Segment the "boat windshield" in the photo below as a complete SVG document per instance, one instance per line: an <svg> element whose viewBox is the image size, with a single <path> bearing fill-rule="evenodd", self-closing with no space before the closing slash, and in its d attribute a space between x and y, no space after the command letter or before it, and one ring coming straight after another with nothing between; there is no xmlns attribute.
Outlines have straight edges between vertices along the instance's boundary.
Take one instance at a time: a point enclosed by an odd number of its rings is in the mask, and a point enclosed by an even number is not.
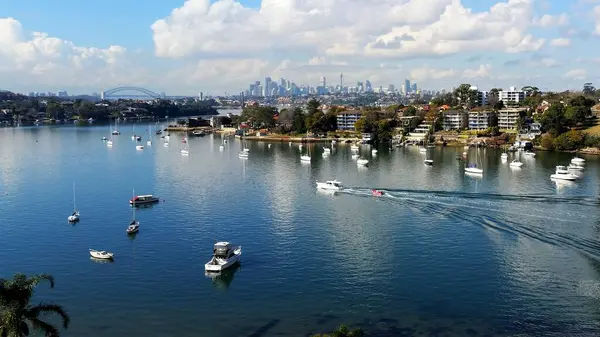
<svg viewBox="0 0 600 337"><path fill-rule="evenodd" d="M478 166L475 164L471 164L467 167L471 168L475 168Z"/></svg>

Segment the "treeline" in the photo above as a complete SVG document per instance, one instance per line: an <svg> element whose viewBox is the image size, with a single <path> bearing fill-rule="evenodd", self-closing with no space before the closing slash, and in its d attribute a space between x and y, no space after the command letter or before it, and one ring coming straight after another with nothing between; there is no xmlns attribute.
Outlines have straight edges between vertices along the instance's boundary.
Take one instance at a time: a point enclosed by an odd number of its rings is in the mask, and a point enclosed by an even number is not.
<svg viewBox="0 0 600 337"><path fill-rule="evenodd" d="M0 92L0 109L13 115L14 120L29 121L34 121L41 118L56 120L69 119L84 119L107 120L113 118L127 117L136 118L155 118L212 115L219 114L215 108L216 103L213 99L200 101L193 99L184 99L175 101L165 100L155 100L151 102L132 100L104 101L96 103L88 100L78 99L72 101L55 97L30 97L9 92Z"/></svg>

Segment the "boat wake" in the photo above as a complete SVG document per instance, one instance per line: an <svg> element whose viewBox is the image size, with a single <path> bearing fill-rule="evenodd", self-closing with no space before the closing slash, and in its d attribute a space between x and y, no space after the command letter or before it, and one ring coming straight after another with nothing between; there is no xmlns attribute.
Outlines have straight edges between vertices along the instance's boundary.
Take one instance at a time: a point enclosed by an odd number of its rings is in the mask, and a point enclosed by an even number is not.
<svg viewBox="0 0 600 337"><path fill-rule="evenodd" d="M354 188L343 189L339 194L346 194L360 197L371 198L409 208L411 212L417 213L429 217L432 221L448 219L454 220L458 223L467 223L478 226L488 230L493 230L531 239L552 245L565 247L573 249L600 262L600 240L582 236L586 232L582 229L581 224L590 221L590 215L595 213L600 202L597 198L576 196L567 198L542 195L508 195L484 193L472 193L441 191L405 190L376 188L386 193L381 196L373 197L371 188Z"/></svg>

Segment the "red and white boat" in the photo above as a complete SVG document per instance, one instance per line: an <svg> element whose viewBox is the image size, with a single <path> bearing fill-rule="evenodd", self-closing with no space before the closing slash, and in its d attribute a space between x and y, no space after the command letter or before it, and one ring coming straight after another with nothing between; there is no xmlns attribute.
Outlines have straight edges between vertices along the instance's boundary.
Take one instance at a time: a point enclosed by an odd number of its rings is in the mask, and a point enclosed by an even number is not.
<svg viewBox="0 0 600 337"><path fill-rule="evenodd" d="M373 189L372 191L372 195L375 196L380 196L384 195L384 192L380 190Z"/></svg>

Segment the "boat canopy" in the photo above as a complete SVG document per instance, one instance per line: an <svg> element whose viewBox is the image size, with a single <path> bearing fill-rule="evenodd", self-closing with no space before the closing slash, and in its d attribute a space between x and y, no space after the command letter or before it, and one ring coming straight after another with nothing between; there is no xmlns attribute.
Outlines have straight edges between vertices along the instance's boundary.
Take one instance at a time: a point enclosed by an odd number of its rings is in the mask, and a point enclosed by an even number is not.
<svg viewBox="0 0 600 337"><path fill-rule="evenodd" d="M227 242L219 242L214 245L214 254L217 255L227 255L232 248L232 244L231 244Z"/></svg>

